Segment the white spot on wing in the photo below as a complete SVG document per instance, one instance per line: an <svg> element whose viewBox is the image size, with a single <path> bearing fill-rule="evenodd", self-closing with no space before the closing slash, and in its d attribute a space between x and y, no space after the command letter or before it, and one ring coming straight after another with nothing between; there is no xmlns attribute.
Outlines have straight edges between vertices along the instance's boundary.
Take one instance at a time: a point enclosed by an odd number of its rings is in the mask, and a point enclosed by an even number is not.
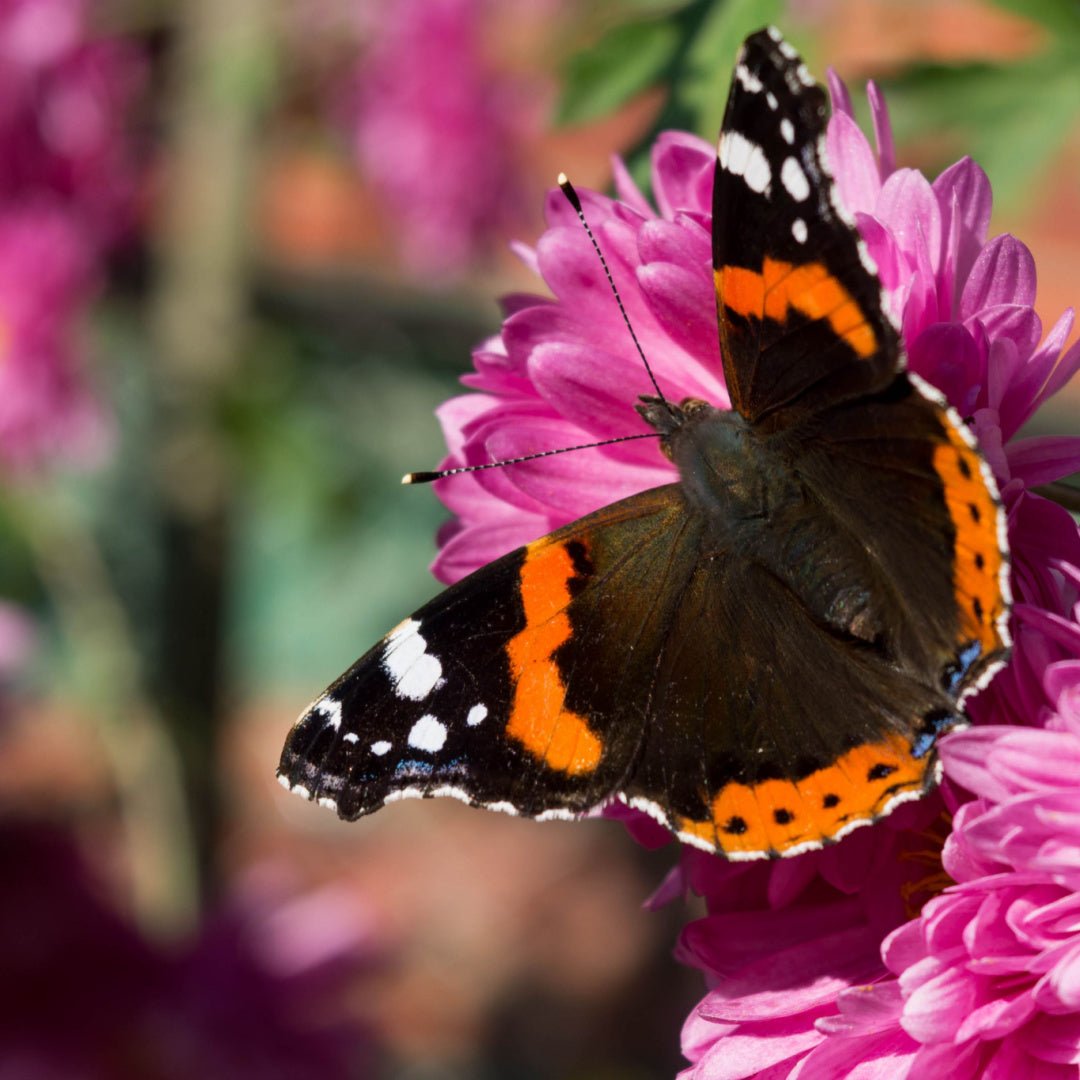
<svg viewBox="0 0 1080 1080"><path fill-rule="evenodd" d="M438 658L427 652L427 640L419 633L420 623L408 618L387 636L382 661L383 667L394 681L397 695L417 702L426 698L439 683L442 675L442 666Z"/></svg>
<svg viewBox="0 0 1080 1080"><path fill-rule="evenodd" d="M393 745L388 741L382 739L371 744L371 751L377 756L383 756L389 752Z"/></svg>
<svg viewBox="0 0 1080 1080"><path fill-rule="evenodd" d="M774 94L769 90L766 94L766 100L770 109L774 111L778 108L778 101Z"/></svg>
<svg viewBox="0 0 1080 1080"><path fill-rule="evenodd" d="M317 801L320 806L336 811L337 809L337 804L334 799L326 796L322 796Z"/></svg>
<svg viewBox="0 0 1080 1080"><path fill-rule="evenodd" d="M440 750L444 744L447 736L447 728L433 716L429 714L421 717L413 726L408 735L408 744L413 748L430 753L434 753Z"/></svg>
<svg viewBox="0 0 1080 1080"><path fill-rule="evenodd" d="M359 741L359 737L357 733L353 732L348 732L342 737L345 742L354 744Z"/></svg>
<svg viewBox="0 0 1080 1080"><path fill-rule="evenodd" d="M767 160L760 146L752 142L740 133L735 131L729 131L722 134L719 146L719 160L722 168L734 175L741 175L752 190L759 193L764 193L771 182L771 171Z"/></svg>
<svg viewBox="0 0 1080 1080"><path fill-rule="evenodd" d="M792 198L799 202L805 201L808 197L810 192L810 186L805 174L797 160L793 157L787 157L781 168L781 180L785 188Z"/></svg>
<svg viewBox="0 0 1080 1080"><path fill-rule="evenodd" d="M795 240L800 244L805 243L808 236L808 229L805 221L800 218L796 218L792 225L792 234Z"/></svg>
<svg viewBox="0 0 1080 1080"><path fill-rule="evenodd" d="M758 93L763 89L763 85L758 77L744 64L740 63L735 70L735 78L748 93Z"/></svg>
<svg viewBox="0 0 1080 1080"><path fill-rule="evenodd" d="M325 717L329 726L336 730L340 729L342 717L342 708L341 703L331 697L327 696L319 700L312 709L312 713L318 713Z"/></svg>
<svg viewBox="0 0 1080 1080"><path fill-rule="evenodd" d="M781 135L788 144L793 144L795 132L794 126L791 120L785 117L781 120L780 127Z"/></svg>
<svg viewBox="0 0 1080 1080"><path fill-rule="evenodd" d="M473 706L468 713L466 723L471 727L479 725L488 715L488 710L486 706L481 703Z"/></svg>

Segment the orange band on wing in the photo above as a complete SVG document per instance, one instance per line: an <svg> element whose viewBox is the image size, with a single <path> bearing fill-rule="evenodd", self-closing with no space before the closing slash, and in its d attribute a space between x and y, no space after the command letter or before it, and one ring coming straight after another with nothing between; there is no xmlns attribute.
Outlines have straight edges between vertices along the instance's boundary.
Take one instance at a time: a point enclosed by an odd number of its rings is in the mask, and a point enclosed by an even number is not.
<svg viewBox="0 0 1080 1080"><path fill-rule="evenodd" d="M878 743L859 745L830 765L800 780L769 780L755 785L727 784L714 796L709 820L680 819L677 829L703 840L727 854L781 853L806 843L818 845L852 824L880 816L888 802L902 791L922 791L926 784L926 772L932 755L914 759L908 739L895 734Z"/></svg>
<svg viewBox="0 0 1080 1080"><path fill-rule="evenodd" d="M1003 559L998 533L998 506L983 477L980 456L965 441L958 431L950 426L948 430L950 443L937 446L932 465L943 483L946 503L956 532L954 578L955 599L960 613L962 642L974 640L981 642L984 655L1002 648L1004 644L998 631L998 622L1007 605L999 583Z"/></svg>
<svg viewBox="0 0 1080 1080"><path fill-rule="evenodd" d="M761 272L737 266L722 266L714 271L715 284L720 303L743 317L766 318L783 323L792 308L813 320L827 320L832 330L848 344L860 358L866 359L874 355L878 348L877 338L857 302L822 263L809 263L798 266L766 257Z"/></svg>
<svg viewBox="0 0 1080 1080"><path fill-rule="evenodd" d="M566 610L571 598L569 584L576 572L573 560L565 544L542 540L528 546L520 573L520 591L526 626L506 646L515 689L507 734L522 744L527 751L550 768L573 775L595 771L600 759L603 744L589 729L585 718L563 708L566 690L553 653L571 637L572 629Z"/></svg>

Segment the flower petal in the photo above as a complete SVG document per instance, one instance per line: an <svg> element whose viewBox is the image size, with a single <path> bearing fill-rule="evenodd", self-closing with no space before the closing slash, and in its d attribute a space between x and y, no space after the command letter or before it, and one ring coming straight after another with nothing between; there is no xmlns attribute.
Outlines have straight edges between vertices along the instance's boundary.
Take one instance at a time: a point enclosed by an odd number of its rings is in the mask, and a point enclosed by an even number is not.
<svg viewBox="0 0 1080 1080"><path fill-rule="evenodd" d="M1032 487L1062 479L1080 471L1080 436L1044 436L1020 440L1009 444L1006 449L1011 474L1023 480L1027 486Z"/></svg>
<svg viewBox="0 0 1080 1080"><path fill-rule="evenodd" d="M977 315L985 308L998 304L1012 304L1033 305L1036 291L1036 273L1034 260L1028 248L1009 234L1003 234L990 241L979 254L961 294L959 315L964 320Z"/></svg>

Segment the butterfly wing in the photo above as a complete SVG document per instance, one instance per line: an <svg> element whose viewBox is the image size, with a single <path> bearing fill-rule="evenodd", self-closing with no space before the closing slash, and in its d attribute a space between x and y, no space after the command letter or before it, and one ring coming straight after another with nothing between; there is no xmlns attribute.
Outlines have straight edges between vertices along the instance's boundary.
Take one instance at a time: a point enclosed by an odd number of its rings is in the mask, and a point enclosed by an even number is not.
<svg viewBox="0 0 1080 1080"><path fill-rule="evenodd" d="M919 795L934 778L933 739L917 742L922 718L949 712L949 696L912 679L871 650L861 650L822 626L796 594L751 556L719 549L707 519L688 505L680 485L651 490L603 510L490 564L449 589L385 637L305 712L289 736L278 768L282 784L353 819L397 798L448 795L476 805L537 817L575 816L617 798L648 812L692 844L736 858L796 853L886 813L898 800Z"/></svg>
<svg viewBox="0 0 1080 1080"><path fill-rule="evenodd" d="M288 737L278 772L284 786L335 807L346 820L371 812L393 798L450 795L473 804L532 816L577 814L599 804L615 790L632 763L641 740L643 718L623 701L619 666L589 656L589 649L616 636L633 648L627 617L654 618L672 584L672 544L683 531L683 502L677 487L665 487L631 497L499 559L452 586L396 628L338 679L302 716ZM608 598L618 598L619 608L605 606Z"/></svg>
<svg viewBox="0 0 1080 1080"><path fill-rule="evenodd" d="M885 388L901 365L898 332L883 310L880 286L852 221L840 206L823 158L828 109L825 91L813 81L795 51L772 28L749 37L739 54L719 142L713 194L713 261L724 369L733 407L750 420L762 421L782 407L804 410Z"/></svg>
<svg viewBox="0 0 1080 1080"><path fill-rule="evenodd" d="M764 434L783 441L817 512L863 538L868 551L866 628L888 640L900 660L963 697L1000 666L1007 650L1008 566L1004 516L994 481L965 426L937 392L906 373L899 334L885 310L881 289L861 237L840 205L823 156L828 102L793 49L772 29L749 37L737 62L719 146L714 189L713 245L722 353L734 407Z"/></svg>

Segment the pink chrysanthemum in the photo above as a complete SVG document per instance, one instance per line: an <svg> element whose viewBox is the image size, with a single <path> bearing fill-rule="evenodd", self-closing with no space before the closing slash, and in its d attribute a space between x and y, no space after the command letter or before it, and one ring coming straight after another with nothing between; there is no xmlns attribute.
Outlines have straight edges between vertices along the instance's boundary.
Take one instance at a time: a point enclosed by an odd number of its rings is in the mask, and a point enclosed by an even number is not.
<svg viewBox="0 0 1080 1080"><path fill-rule="evenodd" d="M539 101L520 80L497 71L484 51L483 33L489 9L484 0L398 0L384 7L371 26L373 40L358 75L355 144L360 164L393 217L403 261L423 277L461 272L523 219L524 187L521 161L514 160L525 138L539 127Z"/></svg>
<svg viewBox="0 0 1080 1080"><path fill-rule="evenodd" d="M44 207L7 212L0 206L0 460L7 469L19 469L62 454L84 461L98 456L106 430L101 413L80 376L76 331L92 287L91 257L82 234L65 213Z"/></svg>
<svg viewBox="0 0 1080 1080"><path fill-rule="evenodd" d="M0 247L0 461L6 468L22 468L63 451L85 463L100 449L104 427L80 372L79 325L95 289L100 263L107 249L121 238L131 224L138 178L134 149L125 121L143 70L139 55L131 44L91 39L86 0L0 0Z"/></svg>
<svg viewBox="0 0 1080 1080"><path fill-rule="evenodd" d="M914 169L896 169L887 113L875 87L869 88L877 152L854 124L846 89L833 77L834 114L826 143L841 199L855 215L902 329L910 365L972 420L1008 507L1015 607L1013 662L972 705L977 719L997 725L951 736L941 747L947 777L941 792L830 849L776 864L733 864L687 849L657 900L691 889L704 896L711 914L687 927L680 946L682 958L706 971L711 989L687 1021L683 1036L687 1078L1055 1075L1080 1061L1079 865L1080 828L1070 805L1076 785L1080 707L1080 627L1076 605L1080 536L1069 514L1027 490L1080 469L1080 438L1014 438L1023 423L1080 368L1080 345L1062 353L1074 321L1070 310L1044 335L1035 308L1035 267L1027 247L1008 234L987 240L992 194L983 170L965 158L931 182ZM445 466L472 464L644 430L631 405L648 386L590 244L560 193L547 201L548 229L526 257L554 296L509 298L502 332L475 351L470 393L447 402L438 412L451 450ZM714 150L693 136L669 133L659 138L653 153L654 210L616 166L617 200L584 192L583 204L664 393L728 404L718 353L709 238ZM673 468L644 440L443 480L438 492L456 516L443 535L435 573L452 582L501 553L625 495L673 480ZM638 820L632 827L648 842L658 827Z"/></svg>
<svg viewBox="0 0 1080 1080"><path fill-rule="evenodd" d="M11 207L47 201L71 214L94 248L115 242L131 225L139 173L128 113L145 75L142 57L133 43L119 39L93 39L90 29L91 13L87 0L0 0L0 149L4 164L0 172L0 204Z"/></svg>

